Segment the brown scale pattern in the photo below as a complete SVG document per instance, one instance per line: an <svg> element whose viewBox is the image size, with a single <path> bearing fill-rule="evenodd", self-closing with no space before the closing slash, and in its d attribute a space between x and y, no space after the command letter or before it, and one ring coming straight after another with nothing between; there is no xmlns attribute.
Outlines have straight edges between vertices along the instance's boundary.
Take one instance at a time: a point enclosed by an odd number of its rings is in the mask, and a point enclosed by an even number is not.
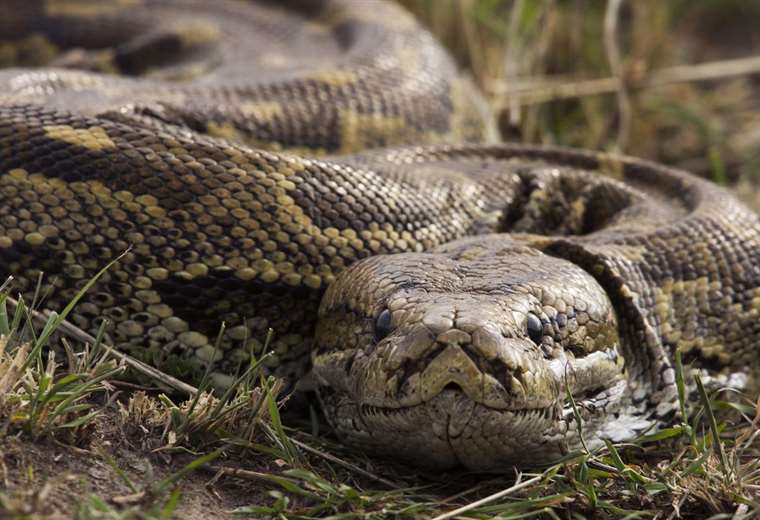
<svg viewBox="0 0 760 520"><path fill-rule="evenodd" d="M267 367L294 382L308 367L311 354L325 407L335 428L356 443L377 451L403 449L422 462L447 466L456 461L478 469L500 461L521 462L537 421L550 421L538 451L555 454L571 444L572 425L563 416L556 365L566 359L576 365L571 379L591 431L607 428L620 409L633 410L640 421L625 430L632 434L673 410L673 353L676 349L717 378L757 366L756 346L760 329L760 225L756 216L719 188L678 171L632 159L580 151L515 145L488 146L494 127L480 97L456 71L451 60L405 11L392 4L337 1L262 3L145 0L125 8L121 3L5 1L0 26L0 60L13 67L0 70L0 272L17 278L14 288L30 298L43 272L47 307L61 308L108 262L124 253L85 296L70 319L91 332L107 318L109 341L138 354L165 360L176 353L198 366L214 363L214 381L223 387L240 364L260 351L268 327L276 333ZM384 309L411 334L378 347L376 321ZM526 343L526 314L534 313L543 331L539 344ZM464 401L450 392L452 383L481 400ZM218 353L212 347L221 322L228 324ZM625 382L626 407L614 400L621 377ZM422 449L431 438L442 439L439 448Z"/></svg>
<svg viewBox="0 0 760 520"><path fill-rule="evenodd" d="M86 297L84 308L72 318L85 329L97 328L99 315L116 323L109 334L118 345L194 352L206 362L220 321L233 328L222 345L228 350L237 342L233 363L239 363L246 350L239 342L245 337L259 343L268 326L278 331L270 364L297 373L302 372L321 290L347 265L371 254L420 250L465 233L467 228L452 229L449 222L473 222L484 212L474 203L449 204L452 191L483 190L478 186L358 170L349 166L275 155L201 137L167 127L159 133L102 118L85 118L30 105L0 108L0 154L2 222L0 252L9 272L19 276L19 290L31 291L40 270L57 286L48 305L63 304L102 266L122 252L132 248ZM216 354L222 373L235 369L220 352ZM426 183L442 191L438 197L426 196ZM252 324L240 331L244 319Z"/></svg>
<svg viewBox="0 0 760 520"><path fill-rule="evenodd" d="M445 467L460 464L479 470L548 461L580 445L571 414L563 404L566 386L551 367L560 363L559 373L576 374L569 384L584 418L585 442L595 444L606 438L630 439L650 427L666 425L677 409L673 360L676 349L707 380L742 387L756 373L760 307L760 223L757 216L720 188L676 170L638 160L588 152L514 145L380 151L349 160L368 167L427 172L436 163L474 176L494 194L505 179L512 179L511 199L483 199L483 207L503 205L497 228L513 234L476 236L435 247L426 254L370 259L346 270L330 287L322 303L313 360L322 402L333 425L345 438L369 451L403 457L428 466ZM543 326L543 339L537 347L526 339L526 312L535 314ZM374 322L386 309L390 311L391 335L378 338ZM612 359L624 362L615 377L607 375ZM517 245L527 246L534 256L529 262ZM600 318L614 309L614 322ZM596 285L576 271L593 276Z"/></svg>

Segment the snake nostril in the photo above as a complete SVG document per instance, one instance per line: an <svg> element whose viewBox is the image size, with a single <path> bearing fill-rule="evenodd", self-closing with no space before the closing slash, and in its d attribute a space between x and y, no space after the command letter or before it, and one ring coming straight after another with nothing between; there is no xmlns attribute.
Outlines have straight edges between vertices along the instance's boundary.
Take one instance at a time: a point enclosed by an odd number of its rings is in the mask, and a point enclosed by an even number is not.
<svg viewBox="0 0 760 520"><path fill-rule="evenodd" d="M582 346L572 345L568 347L567 346L567 350L573 354L576 359L579 359L587 356L589 354L588 353Z"/></svg>
<svg viewBox="0 0 760 520"><path fill-rule="evenodd" d="M463 388L462 387L459 383L453 381L448 383L443 387L442 391L452 390L453 391L464 392Z"/></svg>

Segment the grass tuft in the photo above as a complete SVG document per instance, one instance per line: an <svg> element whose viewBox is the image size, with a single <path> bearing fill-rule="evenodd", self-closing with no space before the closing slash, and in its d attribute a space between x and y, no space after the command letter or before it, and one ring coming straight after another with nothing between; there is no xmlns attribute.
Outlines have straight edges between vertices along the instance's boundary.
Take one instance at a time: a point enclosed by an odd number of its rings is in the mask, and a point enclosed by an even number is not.
<svg viewBox="0 0 760 520"><path fill-rule="evenodd" d="M68 367L63 371L55 358L55 351L49 350L44 356L42 348L55 327L55 319L50 320L39 336L32 335L32 340L24 341L16 339L33 331L23 302L17 306L11 323L7 319L7 291L0 295L0 386L0 416L6 418L0 427L0 434L8 434L19 428L36 439L56 433L68 432L68 439L78 439L81 430L85 429L102 411L105 406L98 406L93 402L96 395L109 393L112 389L107 382L123 372L124 366L109 359L100 347L100 341L76 354L67 347Z"/></svg>

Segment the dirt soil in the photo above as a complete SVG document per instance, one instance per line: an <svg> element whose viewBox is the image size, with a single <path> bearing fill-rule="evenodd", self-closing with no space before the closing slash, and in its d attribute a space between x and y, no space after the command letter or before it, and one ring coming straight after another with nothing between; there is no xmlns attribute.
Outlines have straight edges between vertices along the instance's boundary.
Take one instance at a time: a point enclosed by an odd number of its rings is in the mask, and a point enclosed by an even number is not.
<svg viewBox="0 0 760 520"><path fill-rule="evenodd" d="M156 438L137 427L125 428L118 413L110 412L98 417L85 446L75 447L50 439L35 441L24 434L0 436L0 478L7 500L0 503L0 519L25 517L52 519L59 518L72 518L91 496L95 495L107 501L117 509L131 506L150 507L150 493L133 492L114 468L118 467L138 488L161 479L179 470L197 457L187 454L156 451ZM201 470L193 473L182 479L179 490L181 494L175 516L188 519L241 518L230 512L237 507L271 502L271 498L264 496L260 482L224 477L212 485L213 473ZM246 468L261 471L269 471L263 459L257 468L256 459L247 460ZM233 465L233 461L217 459L216 463L227 466Z"/></svg>

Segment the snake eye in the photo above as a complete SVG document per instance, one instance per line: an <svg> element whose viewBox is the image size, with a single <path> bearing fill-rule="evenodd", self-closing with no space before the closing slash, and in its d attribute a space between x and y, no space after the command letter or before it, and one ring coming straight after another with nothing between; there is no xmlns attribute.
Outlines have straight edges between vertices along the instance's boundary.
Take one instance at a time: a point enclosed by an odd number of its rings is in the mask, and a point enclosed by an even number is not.
<svg viewBox="0 0 760 520"><path fill-rule="evenodd" d="M392 330L392 319L390 311L387 308L378 315L375 321L374 334L374 338L376 342L378 342L385 338Z"/></svg>
<svg viewBox="0 0 760 520"><path fill-rule="evenodd" d="M540 320L536 315L532 313L528 313L527 318L527 333L530 338L535 344L540 345L542 341L543 335L543 326Z"/></svg>

